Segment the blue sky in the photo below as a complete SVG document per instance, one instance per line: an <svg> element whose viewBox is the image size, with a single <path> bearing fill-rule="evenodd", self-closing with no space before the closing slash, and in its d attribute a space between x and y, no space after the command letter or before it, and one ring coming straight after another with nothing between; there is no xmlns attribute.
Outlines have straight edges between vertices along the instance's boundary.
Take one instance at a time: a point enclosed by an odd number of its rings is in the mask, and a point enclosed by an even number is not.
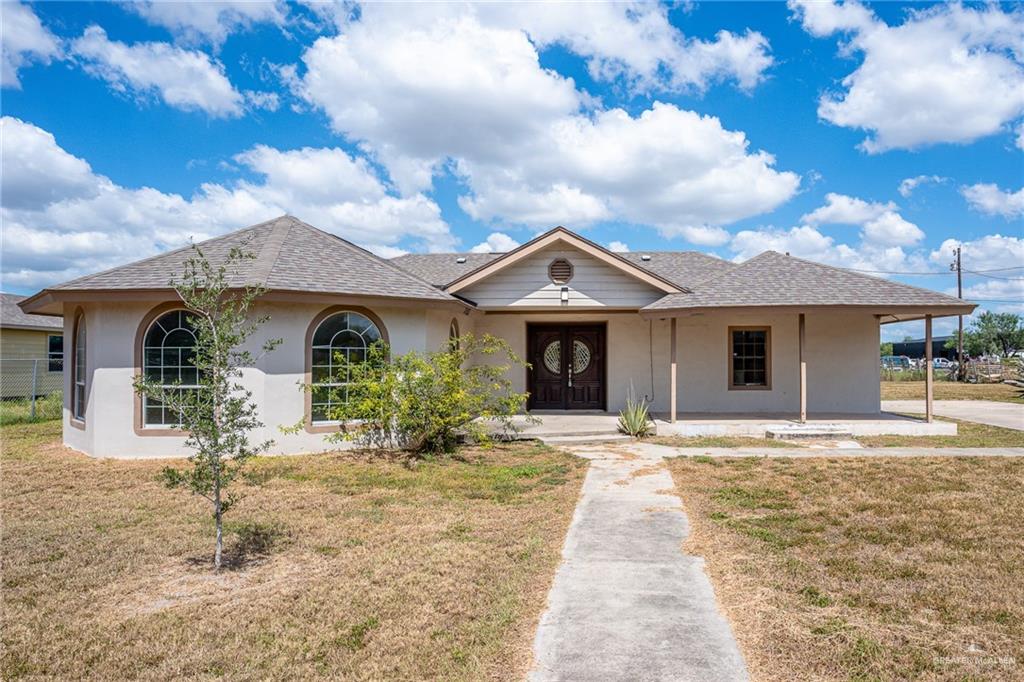
<svg viewBox="0 0 1024 682"><path fill-rule="evenodd" d="M407 251L509 248L558 223L618 250L692 249L740 260L770 248L833 264L869 271L946 273L954 244L963 243L968 294L994 310L1024 310L1024 15L1013 5L806 3L558 4L300 5L277 3L4 3L2 83L3 145L3 290L24 293L288 212L387 256ZM885 275L948 292L956 285L952 275ZM886 327L888 338L920 332L907 325Z"/></svg>

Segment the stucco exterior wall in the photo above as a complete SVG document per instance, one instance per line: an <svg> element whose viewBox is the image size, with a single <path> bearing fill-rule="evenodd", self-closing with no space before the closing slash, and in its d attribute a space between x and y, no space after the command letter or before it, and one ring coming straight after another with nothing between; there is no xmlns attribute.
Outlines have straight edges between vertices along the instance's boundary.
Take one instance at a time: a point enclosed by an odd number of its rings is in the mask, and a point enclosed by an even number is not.
<svg viewBox="0 0 1024 682"><path fill-rule="evenodd" d="M729 314L717 312L678 318L678 410L682 413L795 413L798 408L797 314ZM609 411L622 409L631 383L638 396L650 398L654 412L669 411L669 320L645 320L636 313L565 312L468 315L421 306L363 304L382 319L394 352L433 351L447 343L450 320L456 316L461 333L492 334L506 339L515 352L525 357L527 322L606 323L607 333L607 397ZM68 446L99 457L167 457L185 454L183 437L136 434L134 396L131 384L134 371L136 334L143 319L160 301L83 304L87 328L88 404L84 429L70 423L71 371L65 371L64 441ZM252 440L273 439L275 453L313 452L339 447L304 429L284 435L280 428L301 423L305 413L305 337L312 320L329 305L263 303L257 311L271 316L251 343L255 351L268 338L283 338L282 344L245 371L242 382L253 394L265 426ZM870 314L807 313L808 408L811 413L834 412L872 414L879 413L878 352L879 330L877 320ZM729 358L728 326L771 326L772 385L770 390L728 390ZM65 309L65 335L70 369L75 305ZM510 375L516 391L526 391L526 369L517 368Z"/></svg>
<svg viewBox="0 0 1024 682"><path fill-rule="evenodd" d="M677 408L679 412L716 413L796 413L799 409L798 314L748 314L710 313L677 319ZM527 322L605 322L607 326L607 383L608 409L615 412L623 407L631 382L638 396L651 399L653 412L669 411L670 326L668 320L644 320L637 314L539 313L531 314L494 314L476 317L476 331L504 337L518 354L525 356ZM837 412L853 414L877 414L880 410L878 370L879 323L871 314L807 313L805 355L808 365L808 409L812 412ZM728 334L729 326L767 326L771 328L772 382L770 390L729 390L730 354ZM515 390L526 391L526 371L516 369L510 374Z"/></svg>
<svg viewBox="0 0 1024 682"><path fill-rule="evenodd" d="M716 312L677 319L678 376L677 409L681 412L730 413L795 413L799 407L798 313L760 313L742 314ZM874 414L880 411L878 364L879 327L874 315L861 313L811 313L806 314L807 399L809 412L838 412L854 414ZM771 390L729 390L729 326L767 326L771 328Z"/></svg>
<svg viewBox="0 0 1024 682"><path fill-rule="evenodd" d="M185 454L184 437L177 436L137 434L135 430L135 405L132 381L134 371L136 334L144 317L162 301L87 304L83 306L87 325L88 403L84 430L71 424L69 397L64 400L64 441L68 446L98 457L171 457ZM270 314L270 319L250 341L255 353L267 338L280 338L283 342L273 352L260 357L255 367L244 370L241 383L252 392L265 428L252 435L252 440L274 439L275 444L271 451L277 453L315 452L339 446L324 440L324 434L308 433L304 428L293 434L283 434L280 428L299 424L304 418L305 396L301 387L305 380L305 337L313 318L329 306L323 304L265 303L257 306L257 314ZM452 311L431 310L424 306L364 305L382 319L394 353L434 350L446 339ZM72 338L73 310L79 306L69 306L66 312L66 338ZM70 396L70 372L65 372L65 396Z"/></svg>
<svg viewBox="0 0 1024 682"><path fill-rule="evenodd" d="M475 328L477 334L489 333L506 339L517 354L525 358L527 349L527 322L605 323L607 327L606 356L608 410L615 411L623 408L631 380L638 397L653 398L655 410L668 409L668 322L660 320L643 320L637 313L529 313L525 314L493 314L476 317ZM527 376L525 369L516 368L509 374L515 391L526 391ZM652 346L654 362L652 367Z"/></svg>

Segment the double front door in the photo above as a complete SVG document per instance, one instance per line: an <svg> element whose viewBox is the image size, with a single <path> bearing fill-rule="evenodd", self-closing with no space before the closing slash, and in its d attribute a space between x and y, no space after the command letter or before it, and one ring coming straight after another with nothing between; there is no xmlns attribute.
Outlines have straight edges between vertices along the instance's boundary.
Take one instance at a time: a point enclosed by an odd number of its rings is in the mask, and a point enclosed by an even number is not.
<svg viewBox="0 0 1024 682"><path fill-rule="evenodd" d="M604 325L529 324L527 328L528 346L527 358L531 365L528 375L529 409L591 409L602 410L606 408L605 367L605 339L606 329Z"/></svg>

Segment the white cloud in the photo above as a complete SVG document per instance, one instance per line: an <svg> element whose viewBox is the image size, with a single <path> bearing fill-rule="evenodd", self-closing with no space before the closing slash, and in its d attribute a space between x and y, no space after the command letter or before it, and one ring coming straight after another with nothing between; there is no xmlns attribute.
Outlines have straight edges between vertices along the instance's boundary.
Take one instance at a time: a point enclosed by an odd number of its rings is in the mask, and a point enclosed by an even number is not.
<svg viewBox="0 0 1024 682"><path fill-rule="evenodd" d="M137 0L125 4L128 8L136 12L149 23L167 28L177 37L188 43L208 43L218 48L231 33L249 28L258 23L284 24L288 14L287 6L280 2L267 2L259 0L205 0L189 2L181 2L161 0Z"/></svg>
<svg viewBox="0 0 1024 682"><path fill-rule="evenodd" d="M520 243L504 233L498 232L494 232L489 235L485 241L478 244L471 248L471 253L502 253L510 251L518 247Z"/></svg>
<svg viewBox="0 0 1024 682"><path fill-rule="evenodd" d="M48 204L66 199L92 196L96 191L95 177L89 164L60 148L51 134L17 118L3 117L0 121L0 190L4 206L20 209L39 209Z"/></svg>
<svg viewBox="0 0 1024 682"><path fill-rule="evenodd" d="M1015 192L1001 190L997 185L990 183L980 183L961 187L961 192L973 209L989 215L1000 215L1008 219L1024 216L1024 187Z"/></svg>
<svg viewBox="0 0 1024 682"><path fill-rule="evenodd" d="M619 241L615 240L608 243L607 248L611 251L619 253L625 253L630 252L630 248L626 243Z"/></svg>
<svg viewBox="0 0 1024 682"><path fill-rule="evenodd" d="M364 160L351 157L344 150L306 148L284 151L260 145L237 155L234 160L259 176L259 181L238 181L228 184L206 183L191 198L150 188L127 188L91 171L88 163L65 152L47 131L9 117L3 117L3 204L0 215L3 225L3 277L5 284L26 287L42 286L160 252L186 243L190 237L200 240L286 213L296 214L315 225L385 254L394 254L398 243L408 238L433 251L453 248L454 241L436 203L421 194L404 197L392 196Z"/></svg>
<svg viewBox="0 0 1024 682"><path fill-rule="evenodd" d="M552 120L577 111L582 103L571 79L541 68L536 50L522 32L484 27L471 16L437 21L421 27L375 23L366 18L338 37L318 39L303 57L307 70L301 82L301 95L325 111L335 131L368 143L388 168L393 179L403 192L429 188L435 167L446 157L481 156L500 161L513 157L518 142L538 136ZM374 5L363 8L370 14L393 11L392 6Z"/></svg>
<svg viewBox="0 0 1024 682"><path fill-rule="evenodd" d="M892 202L881 203L865 201L861 199L835 193L827 193L826 204L801 217L801 221L813 226L825 224L861 225L863 240L877 244L892 246L907 246L918 242L926 236L916 225L906 220L896 211L898 207Z"/></svg>
<svg viewBox="0 0 1024 682"><path fill-rule="evenodd" d="M128 44L109 40L103 29L94 25L87 28L81 37L72 42L72 51L82 61L83 67L87 72L108 82L114 90L142 99L157 95L169 106L185 110L201 110L214 117L229 117L241 115L246 97L234 88L226 76L223 65L201 52L188 50L158 42ZM255 94L257 104L266 105L268 101Z"/></svg>
<svg viewBox="0 0 1024 682"><path fill-rule="evenodd" d="M1024 150L1024 123L1020 123L1016 128L1015 146L1019 149Z"/></svg>
<svg viewBox="0 0 1024 682"><path fill-rule="evenodd" d="M763 151L750 152L744 133L724 129L719 120L660 103L634 117L621 109L603 110L570 79L542 67L535 43L585 44L594 55L630 47L605 32L617 27L619 5L544 6L545 12L518 5L373 5L364 7L360 20L346 24L340 36L319 39L302 57L307 71L293 82L293 88L310 103L324 110L336 131L360 143L384 165L401 193L428 189L440 167L453 168L469 188L458 204L471 216L481 221L544 228L560 223L577 230L599 220L618 219L656 225L666 237L679 235L702 244L721 244L728 238L721 225L775 208L794 194L800 182L796 174L774 170L774 157ZM647 8L623 31L658 18ZM581 15L575 29L570 16Z"/></svg>
<svg viewBox="0 0 1024 682"><path fill-rule="evenodd" d="M36 62L47 64L53 59L60 56L61 50L58 38L45 28L29 6L16 2L0 2L0 87L20 88L18 69Z"/></svg>
<svg viewBox="0 0 1024 682"><path fill-rule="evenodd" d="M953 251L958 246L963 247L961 256L963 268L968 271L987 270L1001 270L1009 268L1018 268L1024 265L1024 238L995 234L964 242L953 239L947 239L936 249L929 254L929 261L942 267L948 266L953 260ZM1011 277L1024 277L1024 272L1004 271L989 274Z"/></svg>
<svg viewBox="0 0 1024 682"><path fill-rule="evenodd" d="M929 183L935 183L935 184L947 182L949 178L936 175L920 175L913 177L903 179L898 188L898 192L905 198L909 198L917 187Z"/></svg>
<svg viewBox="0 0 1024 682"><path fill-rule="evenodd" d="M771 210L791 197L800 185L797 174L774 170L774 157L764 151L750 152L744 133L725 130L717 118L678 109L675 105L655 103L652 108L635 117L620 109L599 112L593 116L567 116L553 123L543 136L521 142L519 153L499 163L463 158L457 166L472 192L460 200L461 207L478 220L505 220L543 228L559 220L538 220L534 207L549 200L555 190L571 198L564 206L567 226L579 228L597 219L617 219L656 226L664 236L681 236L697 244L719 245L729 238L721 225Z"/></svg>
<svg viewBox="0 0 1024 682"><path fill-rule="evenodd" d="M736 261L746 260L769 249L814 261L852 269L876 271L903 271L923 268L923 256L919 254L908 254L902 247L874 244L863 242L859 245L837 243L835 239L823 234L814 227L803 225L788 229L768 228L741 231L732 238L728 248L734 252Z"/></svg>
<svg viewBox="0 0 1024 682"><path fill-rule="evenodd" d="M764 79L764 73L773 63L767 39L759 32L748 30L742 33L719 31L712 39L704 40L686 36L668 20L668 7L658 3L639 2L592 3L475 3L363 4L357 22L349 12L324 12L320 6L312 4L314 11L333 16L341 31L350 35L366 29L393 35L413 29L469 17L484 28L526 33L540 50L557 44L585 59L590 74L595 80L624 82L631 91L704 91L711 83L733 81L743 90L750 90Z"/></svg>
<svg viewBox="0 0 1024 682"><path fill-rule="evenodd" d="M842 80L842 91L823 95L819 103L818 116L836 125L866 130L871 135L860 145L871 154L897 148L910 149L936 143L966 143L1002 130L1024 112L1024 24L1024 15L1017 11L1004 12L1000 6L966 7L956 2L910 13L905 23L890 27L857 2L823 3L810 0L790 0L790 5L809 33L822 37L841 31L851 36L843 52L864 54L860 66Z"/></svg>

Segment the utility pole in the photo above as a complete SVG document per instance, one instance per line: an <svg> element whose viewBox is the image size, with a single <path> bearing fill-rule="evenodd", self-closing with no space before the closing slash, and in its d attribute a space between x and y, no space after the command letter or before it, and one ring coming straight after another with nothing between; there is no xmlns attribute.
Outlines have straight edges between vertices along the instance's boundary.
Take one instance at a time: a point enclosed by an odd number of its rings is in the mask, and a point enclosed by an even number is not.
<svg viewBox="0 0 1024 682"><path fill-rule="evenodd" d="M959 381L963 381L966 375L966 369L964 365L963 348L963 315L958 315L958 341L957 345L958 359L958 363L957 372ZM962 274L961 251L961 246L958 245L954 251L955 261L950 265L950 269L957 273L957 278L958 298L962 299Z"/></svg>

